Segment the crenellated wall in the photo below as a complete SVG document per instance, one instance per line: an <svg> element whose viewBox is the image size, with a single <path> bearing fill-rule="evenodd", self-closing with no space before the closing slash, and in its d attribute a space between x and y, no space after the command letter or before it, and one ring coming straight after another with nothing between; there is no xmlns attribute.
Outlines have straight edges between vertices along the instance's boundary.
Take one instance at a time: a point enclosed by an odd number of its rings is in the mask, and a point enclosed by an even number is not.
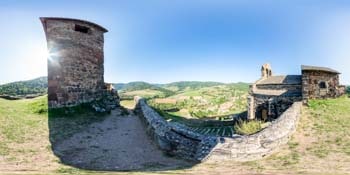
<svg viewBox="0 0 350 175"><path fill-rule="evenodd" d="M302 106L301 102L296 102L281 115L278 119L274 121L267 127L261 131L255 134L246 136L239 135L235 135L231 137L218 137L205 135L194 132L184 125L167 122L155 111L149 106L145 100L139 97L135 97L136 107L136 112L138 112L147 129L148 134L154 142L158 145L160 149L169 154L181 158L189 160L200 161L208 160L213 161L226 159L238 161L254 160L262 158L270 154L288 141L289 138L296 129Z"/></svg>

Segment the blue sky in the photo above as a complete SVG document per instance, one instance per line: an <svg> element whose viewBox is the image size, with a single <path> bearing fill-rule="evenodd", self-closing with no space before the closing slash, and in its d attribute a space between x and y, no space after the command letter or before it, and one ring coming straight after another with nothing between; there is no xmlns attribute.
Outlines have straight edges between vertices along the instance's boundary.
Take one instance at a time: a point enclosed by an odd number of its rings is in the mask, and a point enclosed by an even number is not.
<svg viewBox="0 0 350 175"><path fill-rule="evenodd" d="M230 1L219 0L211 1L200 0L148 1L119 0L49 1L27 1L0 0L0 7L0 84L20 80L30 79L47 74L46 59L45 55L46 43L44 32L38 17L67 17L88 20L99 24L110 30L105 35L105 82L116 82L145 81L155 83L164 83L185 80L231 82L252 82L259 78L261 65L267 62L271 63L274 74L300 74L300 64L330 67L342 72L341 82L350 85L350 2L333 0L326 1L302 0L286 1L282 0Z"/></svg>

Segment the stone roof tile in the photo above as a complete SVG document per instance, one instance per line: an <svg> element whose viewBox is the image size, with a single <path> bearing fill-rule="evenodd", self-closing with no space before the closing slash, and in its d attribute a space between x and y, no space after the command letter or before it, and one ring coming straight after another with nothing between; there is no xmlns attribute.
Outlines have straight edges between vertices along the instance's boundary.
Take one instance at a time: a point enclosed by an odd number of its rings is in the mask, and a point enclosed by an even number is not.
<svg viewBox="0 0 350 175"><path fill-rule="evenodd" d="M309 71L322 71L338 74L339 74L341 73L333 69L325 67L321 67L313 66L302 65L301 68L302 71L306 70Z"/></svg>
<svg viewBox="0 0 350 175"><path fill-rule="evenodd" d="M301 84L302 81L301 76L302 75L282 75L278 76L272 76L262 80L257 83L257 85L272 84Z"/></svg>

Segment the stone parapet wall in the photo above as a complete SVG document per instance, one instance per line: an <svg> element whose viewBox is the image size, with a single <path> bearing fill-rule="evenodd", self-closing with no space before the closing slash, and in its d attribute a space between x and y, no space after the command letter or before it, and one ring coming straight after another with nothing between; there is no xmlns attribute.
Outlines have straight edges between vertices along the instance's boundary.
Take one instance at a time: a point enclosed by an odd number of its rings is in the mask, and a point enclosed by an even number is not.
<svg viewBox="0 0 350 175"><path fill-rule="evenodd" d="M287 143L290 137L296 130L297 126L301 114L301 110L302 102L296 102L277 119L271 123L268 127L257 133L252 135L245 136L241 136L230 138L225 138L219 143L215 147L211 153L209 160L215 161L229 159L227 160L246 161L257 160L269 155L276 150L281 146Z"/></svg>
<svg viewBox="0 0 350 175"><path fill-rule="evenodd" d="M147 129L146 131L153 141L158 145L160 149L169 154L175 156L185 159L190 160L199 161L203 159L217 143L216 137L206 136L192 131L184 125L169 123L162 118L159 114L150 107L149 107L144 99L135 96L136 107L136 111L140 114L142 120L145 124Z"/></svg>
<svg viewBox="0 0 350 175"><path fill-rule="evenodd" d="M235 135L232 137L218 137L205 135L194 132L184 125L173 123L169 123L162 118L159 114L150 107L148 105L144 99L137 97L135 98L136 106L136 112L138 112L148 131L146 131L153 141L158 145L160 149L169 154L184 159L197 161L229 159L239 161L260 159L266 156L288 141L290 135L295 131L300 114L301 106L301 102L296 102L277 119L271 123L268 127L255 134L247 136Z"/></svg>

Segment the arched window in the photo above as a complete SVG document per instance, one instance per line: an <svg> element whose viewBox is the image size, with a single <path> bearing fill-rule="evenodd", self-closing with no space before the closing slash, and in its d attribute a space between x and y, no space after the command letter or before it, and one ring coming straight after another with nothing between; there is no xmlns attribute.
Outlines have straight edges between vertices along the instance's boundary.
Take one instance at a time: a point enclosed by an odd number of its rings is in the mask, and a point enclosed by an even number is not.
<svg viewBox="0 0 350 175"><path fill-rule="evenodd" d="M319 83L319 88L323 89L327 88L326 82L323 81Z"/></svg>

